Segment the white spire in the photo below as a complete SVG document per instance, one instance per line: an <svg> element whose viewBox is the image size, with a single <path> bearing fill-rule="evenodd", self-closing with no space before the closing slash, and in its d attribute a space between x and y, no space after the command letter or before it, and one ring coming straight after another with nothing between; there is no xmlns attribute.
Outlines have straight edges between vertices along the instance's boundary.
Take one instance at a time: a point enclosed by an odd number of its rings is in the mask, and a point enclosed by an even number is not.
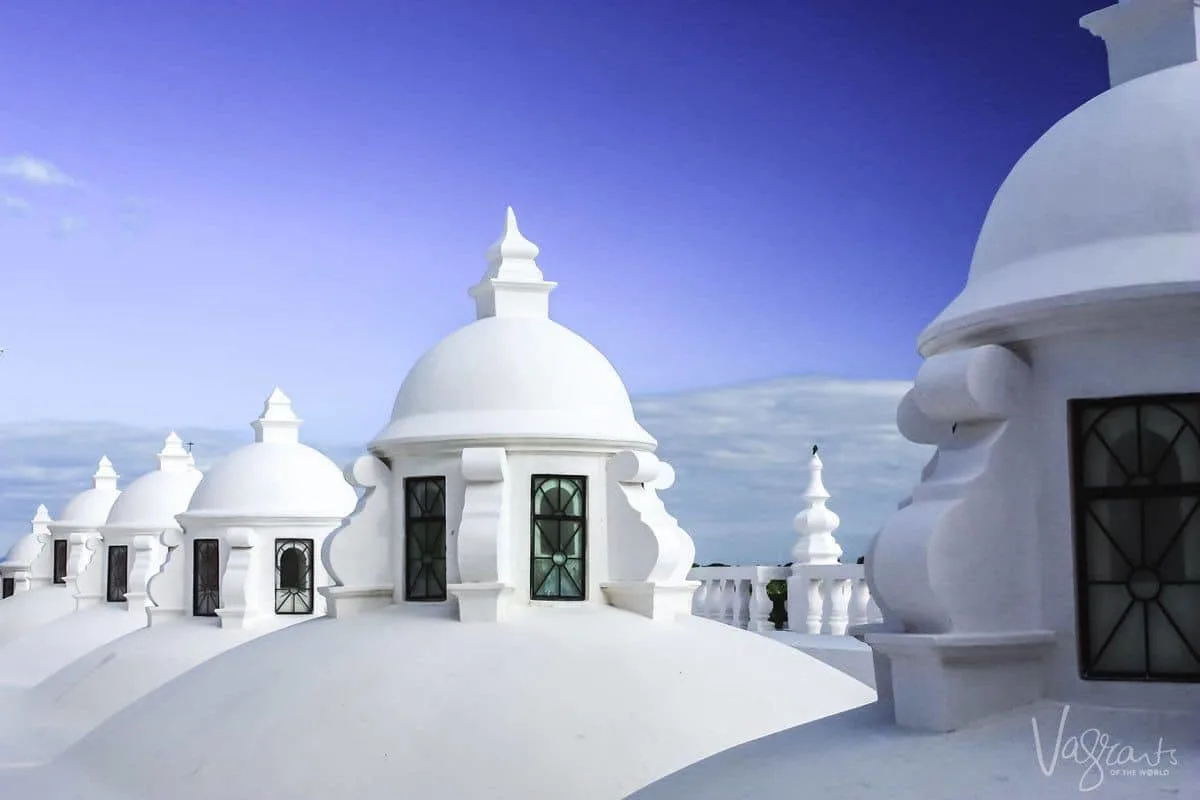
<svg viewBox="0 0 1200 800"><path fill-rule="evenodd" d="M798 538L792 552L794 565L809 564L836 564L843 551L832 534L840 524L839 516L825 506L830 496L823 484L822 475L823 465L817 453L819 449L814 445L809 465L810 477L809 483L802 497L806 502L805 509L795 516L793 526Z"/></svg>
<svg viewBox="0 0 1200 800"><path fill-rule="evenodd" d="M1121 0L1117 4L1089 13L1080 19L1080 25L1106 42L1111 87L1148 74L1197 60L1200 49L1200 5L1194 0Z"/></svg>
<svg viewBox="0 0 1200 800"><path fill-rule="evenodd" d="M171 432L165 440L163 449L158 453L159 470L165 472L180 472L194 466L194 458L185 448L182 440L175 432Z"/></svg>
<svg viewBox="0 0 1200 800"><path fill-rule="evenodd" d="M116 489L119 476L110 460L106 456L102 456L98 463L98 467L96 472L93 476L93 488L100 489Z"/></svg>
<svg viewBox="0 0 1200 800"><path fill-rule="evenodd" d="M263 413L260 418L251 424L256 433L256 442L269 443L298 443L300 420L293 411L290 399L277 386L266 401Z"/></svg>
<svg viewBox="0 0 1200 800"><path fill-rule="evenodd" d="M503 317L548 317L548 296L557 284L543 280L543 275L535 260L539 252L539 248L520 233L513 208L507 207L505 232L487 251L489 267L481 281L468 291L476 302L478 319L494 316Z"/></svg>

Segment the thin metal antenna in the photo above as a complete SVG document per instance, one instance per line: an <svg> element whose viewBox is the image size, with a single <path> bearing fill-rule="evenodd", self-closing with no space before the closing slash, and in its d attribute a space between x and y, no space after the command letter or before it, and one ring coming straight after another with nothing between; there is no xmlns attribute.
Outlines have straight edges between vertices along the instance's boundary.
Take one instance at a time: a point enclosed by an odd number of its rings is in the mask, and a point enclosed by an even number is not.
<svg viewBox="0 0 1200 800"><path fill-rule="evenodd" d="M194 446L194 442L190 441L186 441L184 445L188 453L191 454L193 446Z"/></svg>

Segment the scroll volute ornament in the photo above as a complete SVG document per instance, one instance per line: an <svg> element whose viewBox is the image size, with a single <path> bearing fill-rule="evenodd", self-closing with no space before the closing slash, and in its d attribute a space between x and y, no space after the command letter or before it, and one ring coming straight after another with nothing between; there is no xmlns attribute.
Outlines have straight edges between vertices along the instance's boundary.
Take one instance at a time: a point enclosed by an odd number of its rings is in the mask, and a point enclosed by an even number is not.
<svg viewBox="0 0 1200 800"><path fill-rule="evenodd" d="M903 399L897 412L900 431L908 440L938 446L909 502L894 513L872 544L867 575L872 593L891 627L914 633L981 632L1003 630L1035 613L1030 605L1035 594L1020 576L1032 574L1026 567L1036 547L1036 520L1033 510L1034 477L1030 464L1025 409L1030 369L1018 356L1002 346L989 345L932 356L920 368L913 388Z"/></svg>

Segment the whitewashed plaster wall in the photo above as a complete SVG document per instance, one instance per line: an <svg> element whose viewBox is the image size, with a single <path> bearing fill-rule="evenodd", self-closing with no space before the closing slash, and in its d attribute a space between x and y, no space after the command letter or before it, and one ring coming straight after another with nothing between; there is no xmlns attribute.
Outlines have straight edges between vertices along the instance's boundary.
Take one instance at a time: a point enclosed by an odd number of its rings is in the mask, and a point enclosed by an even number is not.
<svg viewBox="0 0 1200 800"><path fill-rule="evenodd" d="M1039 469L1036 508L1040 535L1039 556L1043 626L1057 632L1057 644L1049 658L1047 679L1051 697L1064 701L1170 710L1185 706L1200 707L1200 684L1081 680L1077 651L1071 474L1067 403L1072 398L1200 392L1200 319L1196 314L1164 317L1152 330L1144 320L1140 330L1135 324L1105 333L1091 332L1050 337L1027 346L1034 372L1032 410L1038 426L1029 463Z"/></svg>

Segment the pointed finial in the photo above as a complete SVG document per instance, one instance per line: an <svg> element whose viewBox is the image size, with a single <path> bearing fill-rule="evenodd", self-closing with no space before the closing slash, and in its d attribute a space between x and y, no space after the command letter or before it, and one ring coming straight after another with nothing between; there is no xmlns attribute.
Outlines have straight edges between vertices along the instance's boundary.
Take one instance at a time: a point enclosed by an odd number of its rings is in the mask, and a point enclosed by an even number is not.
<svg viewBox="0 0 1200 800"><path fill-rule="evenodd" d="M301 421L294 412L290 399L282 391L279 387L275 387L265 402L264 410L260 418L251 424L256 434L256 441L262 443L299 443L298 431Z"/></svg>
<svg viewBox="0 0 1200 800"><path fill-rule="evenodd" d="M799 537L792 551L794 565L815 564L836 564L843 552L833 535L840 524L839 516L825 506L830 496L822 483L823 464L818 454L818 448L814 445L809 465L810 480L802 496L806 507L794 517L793 526Z"/></svg>
<svg viewBox="0 0 1200 800"><path fill-rule="evenodd" d="M35 525L41 523L48 523L52 521L49 511L46 505L40 504L37 508L32 521Z"/></svg>
<svg viewBox="0 0 1200 800"><path fill-rule="evenodd" d="M171 432L165 439L163 448L158 454L159 470L166 472L182 471L193 465L194 461L190 453L184 448L182 439L175 432Z"/></svg>
<svg viewBox="0 0 1200 800"><path fill-rule="evenodd" d="M536 279L542 279L542 274L533 261L539 254L539 248L522 234L518 227L515 212L509 205L506 210L506 217L504 233L489 249L487 253L489 263L495 266L519 267L532 278L536 272Z"/></svg>
<svg viewBox="0 0 1200 800"><path fill-rule="evenodd" d="M494 316L517 317L548 317L548 296L557 284L543 280L543 274L535 261L540 249L520 232L512 206L507 208L504 234L487 250L488 269L480 282L468 291L475 300L479 319Z"/></svg>
<svg viewBox="0 0 1200 800"><path fill-rule="evenodd" d="M93 476L93 488L115 489L119 476L110 460L106 456L102 456L98 463L98 467Z"/></svg>

